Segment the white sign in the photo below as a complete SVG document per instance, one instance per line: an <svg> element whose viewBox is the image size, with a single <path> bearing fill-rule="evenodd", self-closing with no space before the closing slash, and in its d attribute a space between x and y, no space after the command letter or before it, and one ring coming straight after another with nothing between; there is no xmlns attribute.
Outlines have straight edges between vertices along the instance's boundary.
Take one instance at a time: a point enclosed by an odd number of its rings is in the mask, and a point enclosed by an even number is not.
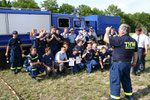
<svg viewBox="0 0 150 100"><path fill-rule="evenodd" d="M69 58L69 66L74 66L74 58Z"/></svg>
<svg viewBox="0 0 150 100"><path fill-rule="evenodd" d="M82 63L81 62L81 57L77 56L76 59L76 64Z"/></svg>

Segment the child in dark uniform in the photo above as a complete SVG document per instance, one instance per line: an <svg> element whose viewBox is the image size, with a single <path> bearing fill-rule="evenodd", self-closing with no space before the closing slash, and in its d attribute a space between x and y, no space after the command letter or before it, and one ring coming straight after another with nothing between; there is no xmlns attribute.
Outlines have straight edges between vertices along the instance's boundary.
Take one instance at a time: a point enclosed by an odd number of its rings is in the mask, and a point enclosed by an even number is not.
<svg viewBox="0 0 150 100"><path fill-rule="evenodd" d="M78 55L82 54L84 50L83 41L79 39L78 41L77 39L77 45L73 48L77 50L78 54Z"/></svg>
<svg viewBox="0 0 150 100"><path fill-rule="evenodd" d="M46 49L45 47L45 53L42 58L42 61L46 71L46 76L47 78L52 71L53 75L53 76L57 76L56 75L54 67L54 58L52 54L51 55L51 50L48 46Z"/></svg>
<svg viewBox="0 0 150 100"><path fill-rule="evenodd" d="M98 48L96 51L95 49L95 54L93 58L93 60L95 60L97 64L97 66L95 67L101 68L100 65L100 57L101 59L100 54Z"/></svg>
<svg viewBox="0 0 150 100"><path fill-rule="evenodd" d="M100 55L100 61L101 69L108 68L110 67L110 55L107 51L106 47L102 47L102 49Z"/></svg>
<svg viewBox="0 0 150 100"><path fill-rule="evenodd" d="M41 57L39 58L43 57L41 55L40 48L39 47L40 43L39 39L43 36L44 33L39 34L39 35L38 37L37 30L38 29L32 29L32 32L30 34L30 39L32 43L32 47L35 47L39 56ZM40 60L41 60L41 59L40 58Z"/></svg>
<svg viewBox="0 0 150 100"><path fill-rule="evenodd" d="M43 72L44 72L43 67L41 65L40 59L36 49L35 47L31 47L30 49L30 53L28 54L27 59L28 61L27 62L29 66L27 66L26 71L30 72L31 74L29 75L31 75L33 80L38 81L40 80L36 79L37 75Z"/></svg>
<svg viewBox="0 0 150 100"><path fill-rule="evenodd" d="M74 58L74 61L75 61L75 65L73 66L73 71L74 73L78 73L78 68L83 68L84 67L84 64L81 62L79 64L76 64L76 61L77 60L76 57L78 56L79 57L79 55L78 55L78 50L77 49L73 49L73 53L70 55L70 58ZM81 57L80 58L81 58ZM81 59L80 60L81 60Z"/></svg>
<svg viewBox="0 0 150 100"><path fill-rule="evenodd" d="M41 34L41 37L39 39L39 49L41 53L42 56L45 52L46 45L47 41L46 43L47 34L45 30L40 30L39 35L40 36Z"/></svg>
<svg viewBox="0 0 150 100"><path fill-rule="evenodd" d="M21 41L19 37L18 39L18 32L17 31L13 31L12 34L13 37L9 40L5 55L6 56L8 56L9 49L11 49L10 54L11 69L11 71L15 74L16 74L21 71L21 70L22 66L21 68L22 64L21 66L22 58L21 54L23 53L22 45L21 47L22 42ZM17 68L17 72L16 70Z"/></svg>

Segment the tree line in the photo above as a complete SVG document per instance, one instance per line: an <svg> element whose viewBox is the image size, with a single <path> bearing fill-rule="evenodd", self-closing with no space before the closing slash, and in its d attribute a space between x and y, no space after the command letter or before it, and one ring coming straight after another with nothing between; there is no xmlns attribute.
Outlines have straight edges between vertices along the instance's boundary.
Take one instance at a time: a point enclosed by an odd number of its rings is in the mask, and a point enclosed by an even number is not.
<svg viewBox="0 0 150 100"><path fill-rule="evenodd" d="M98 15L115 16L119 16L123 19L121 19L121 23L125 23L130 25L131 27L131 32L134 32L134 29L137 27L146 27L150 32L150 14L148 13L143 12L141 13L137 12L133 14L124 12L119 8L115 5L113 4L108 6L108 8L101 10L97 8L96 7L92 9L90 6L83 4L82 4L77 7L77 8L80 15L85 16L94 15ZM40 5L52 13L62 13L67 12L67 14L72 14L75 8L75 7L69 4L65 3L59 6L57 0L44 0ZM9 8L12 7L19 8L36 9L40 9L39 5L35 2L35 0L15 0L11 2L6 0L1 0L0 3L0 7L5 7Z"/></svg>

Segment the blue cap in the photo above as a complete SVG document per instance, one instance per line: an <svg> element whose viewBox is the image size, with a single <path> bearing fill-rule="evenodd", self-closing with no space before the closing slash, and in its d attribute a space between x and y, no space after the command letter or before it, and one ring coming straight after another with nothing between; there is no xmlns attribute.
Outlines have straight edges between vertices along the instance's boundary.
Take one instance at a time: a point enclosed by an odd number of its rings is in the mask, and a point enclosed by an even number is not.
<svg viewBox="0 0 150 100"><path fill-rule="evenodd" d="M18 34L18 32L17 31L13 31L12 34Z"/></svg>

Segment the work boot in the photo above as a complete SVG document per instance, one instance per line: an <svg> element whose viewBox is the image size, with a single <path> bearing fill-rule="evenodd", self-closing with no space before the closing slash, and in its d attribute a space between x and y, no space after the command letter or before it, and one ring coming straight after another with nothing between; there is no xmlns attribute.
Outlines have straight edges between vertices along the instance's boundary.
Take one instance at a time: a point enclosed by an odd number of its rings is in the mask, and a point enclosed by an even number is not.
<svg viewBox="0 0 150 100"><path fill-rule="evenodd" d="M13 74L17 74L17 72L13 71L12 70Z"/></svg>
<svg viewBox="0 0 150 100"><path fill-rule="evenodd" d="M39 80L35 78L32 78L34 81L39 82Z"/></svg>

